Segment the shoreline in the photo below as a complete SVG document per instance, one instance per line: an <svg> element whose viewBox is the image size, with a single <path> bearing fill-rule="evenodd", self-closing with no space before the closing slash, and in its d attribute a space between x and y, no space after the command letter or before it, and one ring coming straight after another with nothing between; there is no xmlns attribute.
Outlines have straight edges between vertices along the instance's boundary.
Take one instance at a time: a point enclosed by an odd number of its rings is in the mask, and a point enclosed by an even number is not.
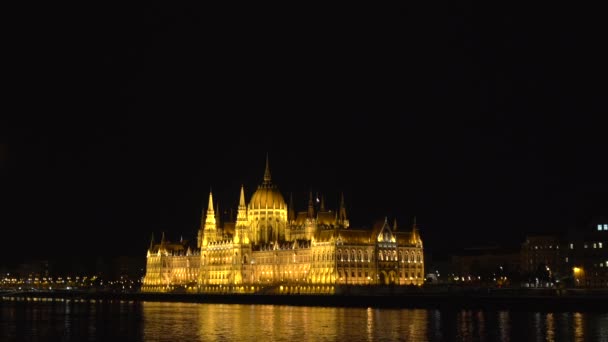
<svg viewBox="0 0 608 342"><path fill-rule="evenodd" d="M279 305L330 307L350 307L408 309L483 309L537 311L599 311L608 312L608 295L604 292L586 292L555 294L535 294L531 292L520 294L488 292L430 292L422 291L385 295L359 294L289 294L211 294L169 293L115 292L91 291L23 291L0 293L0 301L10 300L55 299L124 301L182 302L189 303Z"/></svg>

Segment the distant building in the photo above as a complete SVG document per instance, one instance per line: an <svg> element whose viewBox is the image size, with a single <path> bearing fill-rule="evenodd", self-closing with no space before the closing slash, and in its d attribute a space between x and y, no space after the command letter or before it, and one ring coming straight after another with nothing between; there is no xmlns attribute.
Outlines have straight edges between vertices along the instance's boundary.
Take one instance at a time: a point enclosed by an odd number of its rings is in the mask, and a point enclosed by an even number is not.
<svg viewBox="0 0 608 342"><path fill-rule="evenodd" d="M23 278L38 277L45 277L49 275L50 271L49 271L52 266L49 260L39 259L41 260L31 260L24 262L20 263L15 270L17 275Z"/></svg>
<svg viewBox="0 0 608 342"><path fill-rule="evenodd" d="M468 248L459 253L452 256L452 267L453 273L451 276L453 281L467 283L473 283L487 285L491 284L502 285L506 285L511 283L515 275L519 275L520 271L520 253L519 249L494 246L484 247Z"/></svg>
<svg viewBox="0 0 608 342"><path fill-rule="evenodd" d="M566 244L567 252L564 261L571 270L575 286L582 287L608 287L608 218L604 217L593 217L583 229L578 229L570 233L567 238Z"/></svg>
<svg viewBox="0 0 608 342"><path fill-rule="evenodd" d="M422 285L425 276L422 240L415 222L411 229L406 231L398 230L396 222L390 226L386 219L369 230L351 228L343 198L337 212L325 208L324 198L314 199L311 192L307 209L296 213L291 198L288 206L278 188L272 182L267 158L263 181L247 204L243 186L241 190L236 222L219 227L213 205L213 197L210 192L207 211L203 218L195 247L185 240L175 243L165 240L164 234L159 244L152 242L147 253L146 273L141 291L169 291L182 288L188 291L211 292L253 292L262 291L332 293L337 285Z"/></svg>
<svg viewBox="0 0 608 342"><path fill-rule="evenodd" d="M567 257L565 257L566 252L561 239L556 235L528 235L521 248L521 269L524 277L529 285L545 287L555 286L555 281L568 276L570 271L569 267L567 267Z"/></svg>

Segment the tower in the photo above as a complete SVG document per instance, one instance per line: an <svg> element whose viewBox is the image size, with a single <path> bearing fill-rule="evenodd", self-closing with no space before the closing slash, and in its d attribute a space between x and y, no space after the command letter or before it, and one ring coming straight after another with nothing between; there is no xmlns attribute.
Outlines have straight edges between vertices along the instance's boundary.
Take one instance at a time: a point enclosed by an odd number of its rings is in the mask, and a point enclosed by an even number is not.
<svg viewBox="0 0 608 342"><path fill-rule="evenodd" d="M209 242L213 242L217 240L217 231L216 220L214 211L213 206L213 198L212 193L210 190L208 207L204 226L203 233L203 245L207 245Z"/></svg>

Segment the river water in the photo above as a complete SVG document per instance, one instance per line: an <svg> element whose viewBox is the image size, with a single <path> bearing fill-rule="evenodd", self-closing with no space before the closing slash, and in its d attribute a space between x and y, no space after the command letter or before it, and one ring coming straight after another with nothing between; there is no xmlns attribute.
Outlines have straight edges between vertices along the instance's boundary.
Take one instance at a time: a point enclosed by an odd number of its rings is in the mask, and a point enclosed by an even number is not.
<svg viewBox="0 0 608 342"><path fill-rule="evenodd" d="M202 341L379 341L608 341L608 312L536 312L503 310L403 309L351 308L271 305L253 305L84 300L50 299L27 299L0 299L0 341L181 341L185 342Z"/></svg>

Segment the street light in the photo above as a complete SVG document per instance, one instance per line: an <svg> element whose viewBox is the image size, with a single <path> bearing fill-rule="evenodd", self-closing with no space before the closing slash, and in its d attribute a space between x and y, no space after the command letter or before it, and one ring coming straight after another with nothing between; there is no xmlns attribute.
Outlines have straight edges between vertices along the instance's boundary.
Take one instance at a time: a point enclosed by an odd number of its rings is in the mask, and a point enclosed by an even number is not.
<svg viewBox="0 0 608 342"><path fill-rule="evenodd" d="M580 278L581 278L583 273L583 269L579 267L573 267L574 278L575 278L576 284L577 286L580 282Z"/></svg>

